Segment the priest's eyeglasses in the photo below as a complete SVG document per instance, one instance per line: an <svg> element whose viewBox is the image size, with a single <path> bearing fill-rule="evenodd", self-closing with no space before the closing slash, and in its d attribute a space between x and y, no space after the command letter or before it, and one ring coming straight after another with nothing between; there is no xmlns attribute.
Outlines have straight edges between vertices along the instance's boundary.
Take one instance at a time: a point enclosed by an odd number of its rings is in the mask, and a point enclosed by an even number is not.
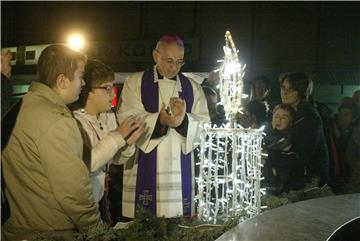
<svg viewBox="0 0 360 241"><path fill-rule="evenodd" d="M180 60L175 61L171 58L160 58L168 65L172 65L170 66L174 65L179 68L183 66L185 63L186 62L182 59L178 59ZM161 56L161 52L160 51L156 49L156 50Z"/></svg>
<svg viewBox="0 0 360 241"><path fill-rule="evenodd" d="M170 58L166 59L162 58L163 61L168 65L175 65L177 67L182 67L185 63L185 61L183 60L174 61L174 60Z"/></svg>
<svg viewBox="0 0 360 241"><path fill-rule="evenodd" d="M105 90L108 94L111 94L113 91L113 86L111 85L106 85L108 86L103 86L93 87L93 89L101 89Z"/></svg>

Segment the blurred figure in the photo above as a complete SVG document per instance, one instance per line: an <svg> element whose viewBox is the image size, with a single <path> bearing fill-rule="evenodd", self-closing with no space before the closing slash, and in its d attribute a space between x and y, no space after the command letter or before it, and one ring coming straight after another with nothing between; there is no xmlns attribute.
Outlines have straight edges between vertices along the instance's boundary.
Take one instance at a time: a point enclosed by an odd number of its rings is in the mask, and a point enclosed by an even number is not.
<svg viewBox="0 0 360 241"><path fill-rule="evenodd" d="M354 99L352 97L344 96L346 97L342 97L340 101L340 105L345 104L349 104L354 102Z"/></svg>
<svg viewBox="0 0 360 241"><path fill-rule="evenodd" d="M84 84L83 75L86 58L85 56L63 45L50 45L41 52L38 62L39 81L32 82L27 93L23 98L22 103L13 132L5 149L2 153L3 172L6 186L5 192L10 204L10 217L2 227L1 237L5 241L31 240L40 232L51 232L55 235L63 236L65 241L74 239L73 231L84 230L90 226L100 224L100 215L97 204L93 200L89 175L87 168L82 159L83 148L82 139L77 123L67 105L78 99L81 88Z"/></svg>
<svg viewBox="0 0 360 241"><path fill-rule="evenodd" d="M354 103L360 108L360 90L357 90L353 93L352 98Z"/></svg>
<svg viewBox="0 0 360 241"><path fill-rule="evenodd" d="M85 66L84 78L85 84L80 95L79 103L82 108L74 111L75 118L80 121L82 127L86 132L89 139L91 151L91 159L88 165L90 170L90 176L93 192L92 191L95 202L99 203L102 219L112 224L108 197L109 177L109 168L110 164L120 165L126 163L135 152L135 143L145 130L143 120L133 116L129 117L119 125L115 113L111 110L111 106L114 95L113 89L114 73L110 67L99 61L95 60L88 60Z"/></svg>
<svg viewBox="0 0 360 241"><path fill-rule="evenodd" d="M241 125L242 127L247 128L259 128L267 122L266 106L263 102L255 100L251 100L249 103L245 104L245 107L242 113L237 112L236 117L237 123Z"/></svg>
<svg viewBox="0 0 360 241"><path fill-rule="evenodd" d="M359 117L359 111L356 104L354 103L346 103L341 105L338 109L337 122L336 121L337 131L336 136L339 136L339 132L346 132L346 130L354 125L358 121Z"/></svg>
<svg viewBox="0 0 360 241"><path fill-rule="evenodd" d="M359 193L360 191L360 123L358 122L353 128L351 137L347 146L346 153L346 159L345 166L347 171L346 176L346 182L347 184L346 191L352 193Z"/></svg>
<svg viewBox="0 0 360 241"><path fill-rule="evenodd" d="M337 158L339 163L339 170L340 174L338 175L341 180L348 178L350 171L347 161L354 162L354 160L348 160L347 153L348 147L353 135L353 131L355 127L359 124L359 110L358 106L354 103L346 103L341 105L338 109L338 113L336 121L334 127L334 136L337 154ZM341 192L342 188L341 183L338 183L339 189ZM340 180L336 180L339 182Z"/></svg>
<svg viewBox="0 0 360 241"><path fill-rule="evenodd" d="M320 185L327 183L329 174L329 156L324 133L321 117L315 108L310 104L309 99L312 92L313 83L308 74L304 73L285 73L279 77L282 103L290 105L295 109L295 113L293 121L293 129L291 141L292 145L290 150L298 155L302 166L304 184L299 183L298 188L302 188L305 184L306 181L311 181L311 178L316 177L320 177Z"/></svg>
<svg viewBox="0 0 360 241"><path fill-rule="evenodd" d="M212 121L216 119L217 117L216 109L216 105L218 102L218 97L216 91L210 87L206 86L203 86L203 90L207 100L207 104L209 112L210 118Z"/></svg>
<svg viewBox="0 0 360 241"><path fill-rule="evenodd" d="M260 76L257 76L251 80L250 99L248 103L244 104L244 108L243 113L238 113L236 117L239 124L245 128L258 128L265 124L265 122L270 121L272 116L272 111L275 106L280 103L280 100L276 100L272 93L271 89L272 85L271 80L261 74Z"/></svg>
<svg viewBox="0 0 360 241"><path fill-rule="evenodd" d="M11 68L11 64L12 54L10 50L7 50L3 53L1 53L1 116L3 117L7 112L10 108L12 103L12 96L13 92L12 85L10 80L12 67Z"/></svg>
<svg viewBox="0 0 360 241"><path fill-rule="evenodd" d="M272 83L270 79L265 76L261 75L256 77L251 81L251 87L250 98L251 100L255 100L263 103L266 107L266 115L269 121L271 121L272 112L276 105L277 105L282 102L281 101L278 96L276 97L273 90L272 89Z"/></svg>
<svg viewBox="0 0 360 241"><path fill-rule="evenodd" d="M207 101L207 104L211 121L212 125L215 126L220 127L221 125L226 123L225 114L223 109L222 108L221 110L222 106L218 104L218 96L215 90L212 88L208 86L203 86L204 93L206 97Z"/></svg>
<svg viewBox="0 0 360 241"><path fill-rule="evenodd" d="M203 86L207 86L213 89L214 90L218 89L217 88L218 83L219 85L219 71L213 71L209 72L208 78L205 78L201 85Z"/></svg>
<svg viewBox="0 0 360 241"><path fill-rule="evenodd" d="M20 105L13 105L17 107L12 109L12 96L13 92L12 85L10 80L11 74L11 63L12 55L9 49L1 53L1 150L3 150L7 144L9 138L16 121L16 117L20 107ZM4 193L5 186L3 178L3 174L1 172L1 180L2 184L1 193L1 224L3 224L8 218L10 214L9 205L6 197Z"/></svg>
<svg viewBox="0 0 360 241"><path fill-rule="evenodd" d="M271 83L269 79L267 77L263 76L256 76L251 82L251 88L250 97L252 100L265 101L269 96L271 89Z"/></svg>

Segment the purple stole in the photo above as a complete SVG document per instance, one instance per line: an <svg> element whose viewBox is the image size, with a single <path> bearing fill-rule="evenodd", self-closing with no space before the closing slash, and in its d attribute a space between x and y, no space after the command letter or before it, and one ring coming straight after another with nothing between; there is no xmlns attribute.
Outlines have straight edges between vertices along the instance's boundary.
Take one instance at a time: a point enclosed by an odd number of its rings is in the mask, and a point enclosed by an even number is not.
<svg viewBox="0 0 360 241"><path fill-rule="evenodd" d="M136 184L135 209L135 216L136 214L136 210L140 207L144 207L150 210L156 216L156 190L157 182L156 184L157 172L157 148L155 148L149 153L145 153L139 150L137 175ZM141 97L143 105L146 111L152 113L159 112L159 94L158 83L154 83L154 68L150 68L144 72L141 84ZM182 188L183 210L183 216L191 216L191 210L192 178L191 154L184 155L181 150L181 174ZM183 74L179 73L179 78L181 82L182 92L179 92L179 96L186 101L186 112L190 114L194 100L193 91L191 83Z"/></svg>

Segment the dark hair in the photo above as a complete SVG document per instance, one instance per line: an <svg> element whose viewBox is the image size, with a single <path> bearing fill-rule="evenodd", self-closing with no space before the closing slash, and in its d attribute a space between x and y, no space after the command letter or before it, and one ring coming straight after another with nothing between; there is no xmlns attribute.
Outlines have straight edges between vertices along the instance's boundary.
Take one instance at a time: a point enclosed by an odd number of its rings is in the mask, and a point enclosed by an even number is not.
<svg viewBox="0 0 360 241"><path fill-rule="evenodd" d="M360 112L359 107L354 103L345 103L341 104L338 108L339 113L342 109L348 109L352 111L354 119L358 118L360 114Z"/></svg>
<svg viewBox="0 0 360 241"><path fill-rule="evenodd" d="M360 89L358 90L357 90L354 92L353 93L352 97L355 97L356 95L360 95Z"/></svg>
<svg viewBox="0 0 360 241"><path fill-rule="evenodd" d="M307 100L312 93L313 86L313 82L309 75L309 74L302 72L295 72L291 73L287 73L281 74L279 78L280 84L284 84L282 83L286 80L288 80L292 88L297 91L301 100L307 99L305 100Z"/></svg>
<svg viewBox="0 0 360 241"><path fill-rule="evenodd" d="M257 82L261 82L265 84L263 85L265 85L266 89L271 90L272 84L271 85L271 81L270 79L263 75L257 75L259 76L255 76L251 81L252 86L253 85Z"/></svg>
<svg viewBox="0 0 360 241"><path fill-rule="evenodd" d="M283 109L289 112L290 114L291 119L293 119L295 114L295 110L291 105L287 104L285 104L281 103L274 107L273 111L273 115L277 110L282 109Z"/></svg>
<svg viewBox="0 0 360 241"><path fill-rule="evenodd" d="M354 99L352 97L346 96L344 98L343 96L340 100L341 104L350 103L354 103Z"/></svg>
<svg viewBox="0 0 360 241"><path fill-rule="evenodd" d="M85 107L88 96L93 87L95 87L99 86L104 83L111 82L114 80L115 76L114 72L111 68L100 61L95 59L90 59L92 60L88 60L85 66L84 77L85 86L83 87L81 92L79 96L79 101L78 101L81 108Z"/></svg>
<svg viewBox="0 0 360 241"><path fill-rule="evenodd" d="M64 45L50 45L43 50L39 58L37 70L38 68L39 81L45 84L50 87L55 87L57 77L61 74L63 74L70 79L73 79L74 73L78 67L78 62L83 61L85 64L86 60L86 56Z"/></svg>
<svg viewBox="0 0 360 241"><path fill-rule="evenodd" d="M256 121L258 125L263 123L266 122L267 118L266 113L266 105L262 102L256 100L252 100L246 105L246 109L250 114L255 116L256 117Z"/></svg>

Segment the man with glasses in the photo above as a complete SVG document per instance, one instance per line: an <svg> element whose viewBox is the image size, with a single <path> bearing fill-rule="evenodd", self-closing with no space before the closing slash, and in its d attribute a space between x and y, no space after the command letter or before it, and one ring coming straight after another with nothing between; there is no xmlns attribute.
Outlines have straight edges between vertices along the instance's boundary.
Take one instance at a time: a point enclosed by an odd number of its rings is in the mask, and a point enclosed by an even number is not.
<svg viewBox="0 0 360 241"><path fill-rule="evenodd" d="M193 212L194 181L193 158L192 152L194 148L194 144L199 137L199 124L210 121L205 95L200 85L185 76L179 71L184 64L184 47L183 42L177 35L167 35L161 37L153 51L153 58L156 65L145 71L133 75L125 82L121 97L121 105L118 110L120 118L125 118L131 115L139 115L144 117L149 130L137 143L138 151L135 161L127 163L124 173L123 202L123 216L133 218L138 207L144 207L152 211L156 216L175 217L179 215L190 216Z"/></svg>

